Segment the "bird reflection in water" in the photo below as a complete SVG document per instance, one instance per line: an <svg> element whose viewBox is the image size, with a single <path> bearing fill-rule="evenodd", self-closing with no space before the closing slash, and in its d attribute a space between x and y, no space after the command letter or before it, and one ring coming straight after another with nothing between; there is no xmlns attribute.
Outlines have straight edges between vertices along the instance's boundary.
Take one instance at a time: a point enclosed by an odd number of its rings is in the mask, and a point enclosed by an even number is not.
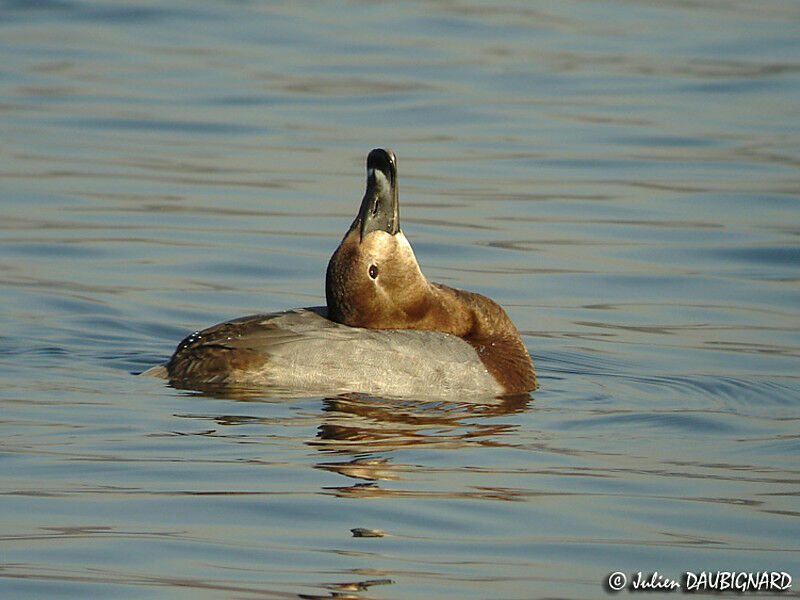
<svg viewBox="0 0 800 600"><path fill-rule="evenodd" d="M495 418L527 410L531 401L529 393L477 400L471 397L462 401L376 397L358 394L345 394L324 399L316 436L305 443L327 454L347 456L347 460L319 462L315 468L339 474L359 482L349 486L323 488L325 493L351 497L366 497L415 494L409 491L384 489L379 486L379 481L400 481L420 471L418 466L395 463L389 458L375 455L400 448L419 447L454 449L485 446L498 447L510 445L511 433L519 428L518 424L498 423ZM283 392L285 398L297 396L286 390L207 385L193 387L191 392L204 396L250 402L278 401ZM276 425L275 418L215 415L212 420L221 425L257 424ZM197 414L184 416L203 417Z"/></svg>
<svg viewBox="0 0 800 600"><path fill-rule="evenodd" d="M526 410L531 396L526 394L497 399L489 403L387 399L356 395L325 399L324 406L325 421L318 429L317 437L307 443L325 451L344 454L384 452L403 447L433 447L453 449L474 446L501 446L503 434L508 434L516 425L481 421ZM381 488L378 481L404 480L405 474L420 471L416 466L393 463L387 458L368 456L342 461L320 462L317 467L361 481L352 485L325 488L325 492L341 496L358 497L401 496L407 494L402 490Z"/></svg>
<svg viewBox="0 0 800 600"><path fill-rule="evenodd" d="M500 487L435 485L421 490L415 482L429 480L425 475L443 467L393 462L398 449L436 448L445 450L490 447L515 447L519 425L503 417L526 411L532 399L528 394L497 398L451 400L385 398L348 394L322 400L322 409L291 409L289 418L281 408L270 416L260 409L261 416L236 414L186 414L182 417L205 420L203 431L193 434L219 436L246 443L270 443L268 432L277 427L308 431L310 423L316 427L316 435L304 442L326 458L312 466L316 469L334 473L350 480L348 484L318 488L317 493L342 498L470 498L513 501L525 500L526 491ZM298 597L319 600L330 598L368 600L374 588L396 583L393 570L351 569L346 582L321 584L326 591L320 594L299 593ZM285 404L279 392L257 388L234 388L227 386L204 386L189 393L216 399L230 399L242 402ZM370 539L405 537L399 532L373 528L375 524L354 522L347 526L349 537ZM209 420L218 427L211 432L206 429ZM283 398L293 397L288 390Z"/></svg>
<svg viewBox="0 0 800 600"><path fill-rule="evenodd" d="M421 444L454 447L477 444L490 445L497 443L492 437L509 429L512 425L492 423L482 423L473 419L494 417L526 410L530 397L528 393L484 402L470 402L435 401L380 398L361 395L349 395L325 399L323 408L325 421L320 427L316 439L310 443L329 450L345 451L356 449L363 451L377 451Z"/></svg>

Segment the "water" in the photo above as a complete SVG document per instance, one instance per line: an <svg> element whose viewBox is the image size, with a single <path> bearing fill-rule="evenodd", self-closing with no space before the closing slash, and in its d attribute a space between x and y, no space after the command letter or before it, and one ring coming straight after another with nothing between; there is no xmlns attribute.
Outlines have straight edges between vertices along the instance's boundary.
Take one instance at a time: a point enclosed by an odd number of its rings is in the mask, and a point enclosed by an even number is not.
<svg viewBox="0 0 800 600"><path fill-rule="evenodd" d="M679 581L684 571L786 571L799 581L800 276L799 140L800 12L795 2L477 2L427 3L93 2L9 0L0 4L0 170L2 174L0 259L0 588L3 598L596 598L611 571L659 573ZM130 375L165 359L186 333L231 317L322 303L325 263L355 214L363 189L363 157L375 146L392 147L399 157L403 227L430 279L491 295L509 310L534 358L541 389L526 399L497 404L351 398L282 400L259 394L201 394Z"/></svg>

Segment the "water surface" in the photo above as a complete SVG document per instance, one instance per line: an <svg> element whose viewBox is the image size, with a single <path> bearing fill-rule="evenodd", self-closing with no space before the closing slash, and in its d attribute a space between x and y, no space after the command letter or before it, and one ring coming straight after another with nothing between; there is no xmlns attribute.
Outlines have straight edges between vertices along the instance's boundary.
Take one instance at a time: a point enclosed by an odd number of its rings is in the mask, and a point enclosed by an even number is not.
<svg viewBox="0 0 800 600"><path fill-rule="evenodd" d="M609 573L783 570L799 578L800 252L798 111L800 92L800 13L795 2L455 2L441 3L83 2L64 0L0 3L0 171L3 181L0 233L0 588L3 598L597 598ZM279 399L264 393L192 392L130 375L164 360L187 332L238 316L323 303L324 266L359 206L367 151L390 146L399 158L403 226L429 279L489 295L506 307L534 358L541 389L529 397L500 403L356 397Z"/></svg>

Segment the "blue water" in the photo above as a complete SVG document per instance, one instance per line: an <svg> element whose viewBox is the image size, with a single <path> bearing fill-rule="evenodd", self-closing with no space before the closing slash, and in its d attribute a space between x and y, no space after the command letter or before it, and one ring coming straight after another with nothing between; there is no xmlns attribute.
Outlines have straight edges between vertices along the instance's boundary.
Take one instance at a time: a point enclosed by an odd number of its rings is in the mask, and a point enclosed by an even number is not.
<svg viewBox="0 0 800 600"><path fill-rule="evenodd" d="M793 1L654 3L635 1L386 3L134 2L50 0L0 2L0 302L0 595L4 598L602 598L609 573L657 572L680 581L685 571L786 571L800 584L800 177L800 11ZM252 390L235 394L181 390L133 374L164 360L186 333L236 316L321 304L326 262L352 220L363 192L365 157L373 147L391 147L399 157L402 225L429 279L492 296L510 313L534 359L541 389L529 397L500 404L358 397L278 399Z"/></svg>

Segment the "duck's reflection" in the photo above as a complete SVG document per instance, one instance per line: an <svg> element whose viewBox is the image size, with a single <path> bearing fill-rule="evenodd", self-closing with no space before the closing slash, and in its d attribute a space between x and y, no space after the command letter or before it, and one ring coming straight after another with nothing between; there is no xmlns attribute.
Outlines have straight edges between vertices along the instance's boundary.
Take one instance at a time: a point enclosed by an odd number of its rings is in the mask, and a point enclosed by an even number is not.
<svg viewBox="0 0 800 600"><path fill-rule="evenodd" d="M466 398L458 400L390 398L353 394L324 398L320 423L316 437L307 443L327 452L357 453L383 451L412 446L458 447L479 445L503 446L502 437L518 427L512 424L496 422L495 417L522 412L528 408L531 397L528 393L495 398ZM175 387L195 395L217 399L231 399L244 402L284 402L289 398L300 398L287 390L241 387L213 384L206 384L190 387ZM359 473L376 473L381 470L374 465L368 467L362 460L349 463L353 467L340 471L345 475L357 477ZM220 424L233 425L244 420L250 423L257 422L260 417L218 415L213 417ZM380 479L384 477L362 477L366 479Z"/></svg>
<svg viewBox="0 0 800 600"><path fill-rule="evenodd" d="M531 401L529 393L496 398L467 398L459 400L388 398L354 394L346 394L322 399L322 412L316 418L321 419L316 436L305 443L329 455L342 455L344 460L327 460L314 466L319 469L337 473L362 482L351 487L325 489L342 495L367 496L383 494L376 482L406 479L404 474L419 471L418 466L398 464L376 454L407 447L431 447L453 449L480 446L499 447L509 445L510 434L518 428L518 424L499 422L496 418L525 411ZM246 402L285 402L285 398L298 397L285 390L273 390L213 385L192 388L192 393L217 399L233 399ZM206 415L222 426L262 423L275 426L281 419L236 415ZM203 415L194 414L185 416L198 417Z"/></svg>
<svg viewBox="0 0 800 600"><path fill-rule="evenodd" d="M509 433L519 426L513 424L496 422L494 418L526 410L531 398L526 394L480 402L462 402L389 399L358 395L352 395L325 399L323 411L324 423L318 427L317 437L307 443L322 450L352 457L353 453L370 454L340 461L318 462L316 468L334 472L360 481L354 485L326 487L324 492L343 497L377 497L406 495L403 490L382 488L379 481L402 480L419 472L419 465L393 463L390 459L375 457L375 453L384 452L403 447L423 446L453 449L472 446L503 446Z"/></svg>
<svg viewBox="0 0 800 600"><path fill-rule="evenodd" d="M316 492L328 496L351 499L386 498L461 498L517 501L525 499L525 491L505 488L445 484L420 487L415 482L448 467L440 463L435 466L396 462L396 458L408 453L392 452L397 449L453 449L489 447L513 447L519 436L513 435L520 426L517 419L502 418L528 410L532 398L527 394L498 398L464 398L457 400L390 398L349 394L321 399L304 397L301 408L287 407L254 411L262 414L193 414L184 416L194 419L210 419L218 426L213 435L235 438L251 449L262 440L267 443L286 436L297 439L295 432L274 434L276 428L310 431L312 425L317 433L304 442L323 457L312 468L342 476L341 485L321 485ZM379 572L354 569L348 573L348 582L324 585L325 593L298 594L302 599L347 598L365 600L371 596L373 586L394 584L393 571ZM205 386L190 393L217 399L233 399L244 402L266 402L286 405L286 397L298 399L296 395L261 389ZM372 518L372 522L351 522L342 530L354 538L395 538L399 533ZM342 540L342 546L327 551L359 557L353 547ZM380 549L373 545L373 552L380 556ZM273 431L267 440L264 431ZM320 479L326 481L331 477L320 475ZM259 462L250 455L248 462ZM291 411L288 419L285 410Z"/></svg>
<svg viewBox="0 0 800 600"><path fill-rule="evenodd" d="M516 426L489 421L489 417L495 417L525 410L530 400L528 393L489 401L435 401L379 398L360 395L350 395L324 399L323 422L318 429L317 437L308 443L325 450L351 453L355 451L366 452L382 451L417 445L455 447L479 444L491 445L502 444L496 438Z"/></svg>

